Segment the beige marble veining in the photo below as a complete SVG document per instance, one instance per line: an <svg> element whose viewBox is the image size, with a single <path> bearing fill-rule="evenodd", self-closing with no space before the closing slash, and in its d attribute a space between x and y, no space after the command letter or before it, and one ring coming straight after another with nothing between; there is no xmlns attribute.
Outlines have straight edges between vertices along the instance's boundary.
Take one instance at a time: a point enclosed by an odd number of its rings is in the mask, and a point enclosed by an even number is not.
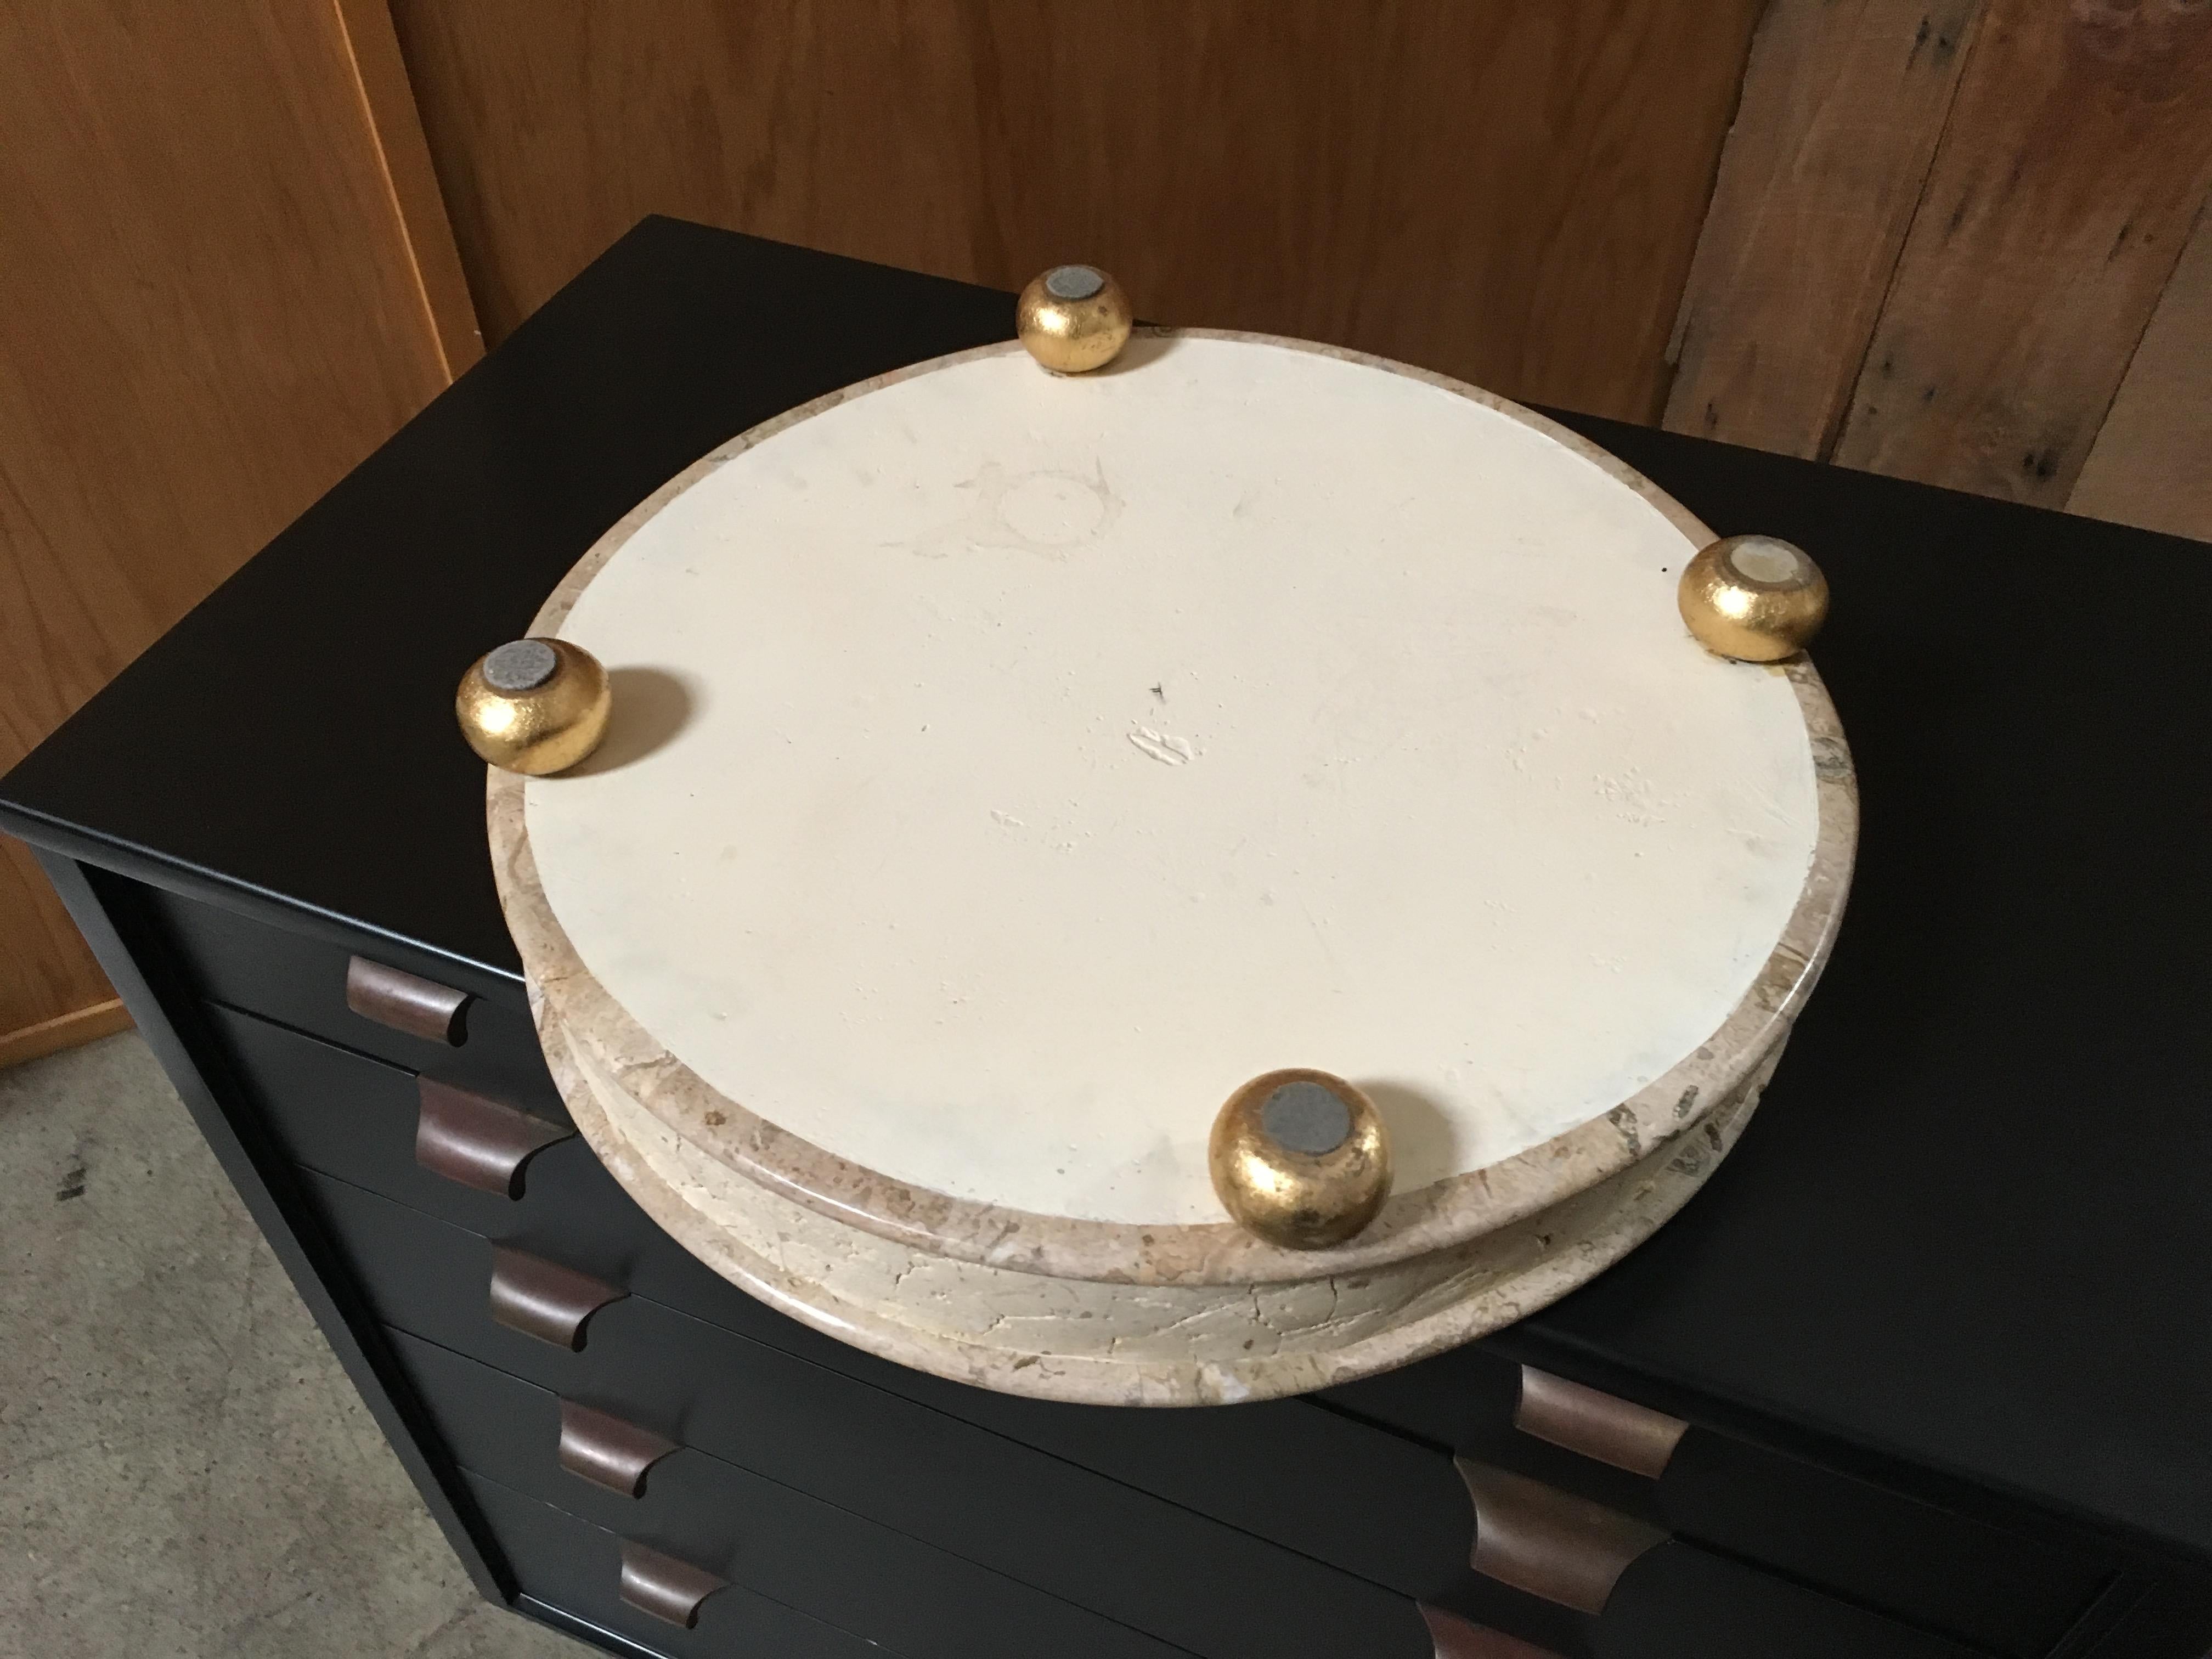
<svg viewBox="0 0 2212 1659"><path fill-rule="evenodd" d="M1775 669L1729 664L1717 672L1787 675L1804 719L1815 765L1819 834L1804 890L1765 967L1741 1003L1694 1054L1610 1110L1522 1153L1474 1172L1396 1195L1376 1225L1334 1251L1295 1254L1266 1245L1228 1224L1144 1227L1038 1215L951 1197L884 1177L793 1136L709 1087L649 1035L584 970L539 885L524 824L525 781L494 772L488 802L491 845L503 903L539 1005L549 1052L570 1041L635 1108L667 1128L689 1159L705 1159L769 1202L950 1265L1108 1286L1214 1294L1220 1287L1322 1287L1401 1267L1429 1286L1418 1296L1492 1297L1438 1262L1508 1245L1524 1223L1556 1228L1559 1206L1673 1165L1675 1147L1698 1168L1654 1185L1683 1196L1710 1164L1699 1144L1725 1113L1733 1134L1826 959L1848 888L1857 808L1850 759L1833 709L1808 661ZM720 449L664 487L608 532L547 600L532 631L556 634L579 593L625 540L678 494L754 443L874 386L1013 346L995 346L899 371L797 410ZM1604 468L1650 501L1694 543L1711 535L1692 516L1618 461L1542 418L1437 375L1380 364L1507 412ZM1361 1351L1410 1352L1406 1330L1452 1322L1439 1310L1382 1334L1349 1339ZM1541 1263L1527 1269L1526 1285L1567 1285L1571 1269ZM1626 1247L1643 1232L1593 1227L1591 1235ZM1321 1364L1319 1356L1275 1355L1271 1364ZM1358 354L1299 345L1346 361L1376 363ZM1527 1289L1485 1305L1528 1306ZM1587 1266L1594 1244L1566 1253Z"/></svg>
<svg viewBox="0 0 2212 1659"><path fill-rule="evenodd" d="M1012 1272L911 1249L772 1194L693 1146L639 1106L556 1026L548 1026L548 1058L580 1129L605 1164L657 1223L708 1265L773 1307L868 1352L955 1380L1037 1397L1095 1404L1188 1407L1270 1398L1341 1383L1442 1351L1520 1318L1602 1271L1674 1212L1735 1142L1778 1055L1704 1118L1695 1133L1646 1156L1543 1214L1429 1256L1376 1270L1276 1285L1133 1286Z"/></svg>

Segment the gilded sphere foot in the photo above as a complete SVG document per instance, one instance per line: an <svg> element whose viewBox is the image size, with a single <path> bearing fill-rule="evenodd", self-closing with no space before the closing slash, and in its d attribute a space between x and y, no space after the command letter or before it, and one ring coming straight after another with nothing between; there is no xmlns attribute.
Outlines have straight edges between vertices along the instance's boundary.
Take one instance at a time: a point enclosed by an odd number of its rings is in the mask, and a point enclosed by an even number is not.
<svg viewBox="0 0 2212 1659"><path fill-rule="evenodd" d="M1127 295L1111 276L1090 265L1057 265L1032 280L1023 290L1017 303L1017 331L1023 345L1041 365L1056 373L1072 374L1092 371L1111 362L1128 340L1133 320Z"/></svg>
<svg viewBox="0 0 2212 1659"><path fill-rule="evenodd" d="M547 775L579 764L594 750L605 734L611 708L611 686L605 669L591 653L565 641L528 638L501 645L470 667L456 692L456 714L465 738L477 755L495 767L527 775Z"/></svg>
<svg viewBox="0 0 2212 1659"><path fill-rule="evenodd" d="M1370 1223L1389 1195L1391 1170L1387 1135L1372 1103L1355 1086L1328 1073L1302 1068L1268 1073L1237 1090L1218 1115L1208 1146L1210 1172L1216 1193L1235 1221L1261 1238L1284 1248L1311 1250L1344 1243Z"/></svg>
<svg viewBox="0 0 2212 1659"><path fill-rule="evenodd" d="M1826 578L1808 555L1791 544L1770 537L1750 535L1721 538L1701 550L1685 568L1678 588L1678 608L1690 631L1707 649L1734 659L1765 663L1783 660L1801 652L1817 633L1828 612L1829 591Z"/></svg>

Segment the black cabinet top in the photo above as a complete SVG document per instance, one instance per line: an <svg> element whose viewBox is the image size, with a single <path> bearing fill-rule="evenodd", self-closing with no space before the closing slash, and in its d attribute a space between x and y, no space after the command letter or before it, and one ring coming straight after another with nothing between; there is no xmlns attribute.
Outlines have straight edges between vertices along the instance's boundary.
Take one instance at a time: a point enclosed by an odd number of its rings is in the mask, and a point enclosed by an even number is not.
<svg viewBox="0 0 2212 1659"><path fill-rule="evenodd" d="M2212 800L2197 643L2212 631L2212 549L2167 538L1594 419L1567 416L1715 526L1793 538L1823 562L1837 599L1817 656L1855 747L1865 814L1856 884L1834 960L1741 1146L1682 1214L1620 1266L1525 1326L1530 1336L1659 1385L2014 1494L2212 1560L2212 1103L2196 1061L2208 1028L2206 838ZM773 415L876 372L1010 334L1012 307L1002 294L656 218L624 237L0 782L0 825L79 857L250 909L277 905L409 941L474 978L520 972L495 899L483 825L483 773L453 728L452 690L474 656L521 631L556 578L623 512L711 447Z"/></svg>

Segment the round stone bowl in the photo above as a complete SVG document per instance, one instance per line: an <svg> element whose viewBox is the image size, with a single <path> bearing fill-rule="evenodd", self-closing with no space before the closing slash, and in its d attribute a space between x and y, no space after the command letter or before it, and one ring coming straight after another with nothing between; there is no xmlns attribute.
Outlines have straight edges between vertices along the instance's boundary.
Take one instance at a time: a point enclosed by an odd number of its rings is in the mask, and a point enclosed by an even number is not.
<svg viewBox="0 0 2212 1659"><path fill-rule="evenodd" d="M1847 895L1857 815L1849 750L1811 662L1733 663L1692 641L1674 603L1681 567L1713 533L1629 467L1538 415L1439 376L1302 341L1192 330L1142 331L1109 370L1047 376L1012 342L935 360L842 390L753 429L686 470L607 532L547 600L531 631L588 648L611 672L616 709L600 751L559 777L489 775L494 866L551 1069L584 1135L643 1208L709 1266L792 1316L904 1364L1010 1392L1111 1404L1200 1404L1294 1394L1403 1364L1510 1322L1615 1261L1686 1201L1741 1132L1826 957ZM1376 1101L1394 1146L1394 1195L1359 1236L1322 1251L1274 1247L1230 1223L1210 1189L1204 1152L1215 1109L1250 1076L1304 1065L1347 1076Z"/></svg>

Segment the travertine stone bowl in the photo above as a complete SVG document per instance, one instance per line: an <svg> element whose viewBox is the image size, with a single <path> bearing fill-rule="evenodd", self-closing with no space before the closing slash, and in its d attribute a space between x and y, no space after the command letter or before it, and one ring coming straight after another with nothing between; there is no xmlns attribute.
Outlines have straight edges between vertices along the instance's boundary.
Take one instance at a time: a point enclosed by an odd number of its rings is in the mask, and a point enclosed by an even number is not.
<svg viewBox="0 0 2212 1659"><path fill-rule="evenodd" d="M1538 416L1457 383L1347 351L1250 335L1152 330L1096 376L1048 377L1009 342L851 386L742 435L674 479L606 533L547 601L530 631L584 645L614 676L614 723L593 759L556 779L491 774L494 864L553 1071L585 1135L644 1208L709 1265L787 1313L903 1363L990 1387L1078 1401L1172 1405L1265 1397L1344 1382L1466 1340L1563 1294L1631 1249L1686 1201L1741 1131L1826 958L1849 887L1856 805L1848 749L1810 662L1754 666L1707 654L1674 609L1680 567L1712 534L1632 470ZM1379 1219L1345 1245L1307 1253L1269 1246L1221 1216L1204 1164L1214 1109L1246 1078L1289 1065L1322 1066L1365 1088L1389 1125L1398 1182Z"/></svg>

